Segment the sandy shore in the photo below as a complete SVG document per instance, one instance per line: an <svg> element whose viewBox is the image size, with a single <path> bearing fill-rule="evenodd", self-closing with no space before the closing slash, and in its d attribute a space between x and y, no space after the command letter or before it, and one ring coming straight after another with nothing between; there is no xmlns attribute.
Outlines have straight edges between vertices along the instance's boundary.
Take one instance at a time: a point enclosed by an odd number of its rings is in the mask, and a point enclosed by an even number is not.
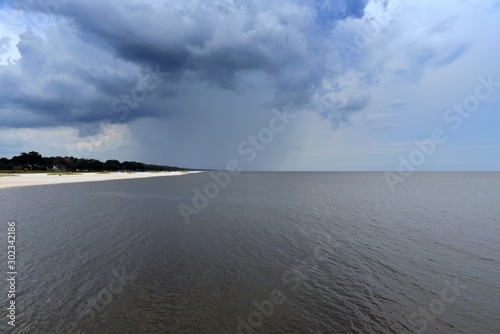
<svg viewBox="0 0 500 334"><path fill-rule="evenodd" d="M130 173L114 172L112 173L93 173L71 174L65 175L64 173L58 174L31 173L25 174L0 174L0 189L7 188L27 186L63 184L68 183L91 182L102 181L119 180L166 176L186 175L192 173L198 173L196 172L136 172Z"/></svg>

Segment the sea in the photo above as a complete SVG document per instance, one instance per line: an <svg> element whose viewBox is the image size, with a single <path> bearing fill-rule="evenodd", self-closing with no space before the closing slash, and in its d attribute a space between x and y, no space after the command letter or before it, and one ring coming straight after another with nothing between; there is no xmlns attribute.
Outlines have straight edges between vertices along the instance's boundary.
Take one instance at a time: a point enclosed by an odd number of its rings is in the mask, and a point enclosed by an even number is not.
<svg viewBox="0 0 500 334"><path fill-rule="evenodd" d="M393 187L382 172L261 172L232 175L225 172L206 172L181 176L1 189L0 259L1 333L101 333L105 334L146 333L454 333L500 333L500 173L425 172L408 175ZM15 235L15 242L9 243L8 231ZM14 244L15 254L7 252L8 246ZM14 267L8 268L9 260L14 261Z"/></svg>

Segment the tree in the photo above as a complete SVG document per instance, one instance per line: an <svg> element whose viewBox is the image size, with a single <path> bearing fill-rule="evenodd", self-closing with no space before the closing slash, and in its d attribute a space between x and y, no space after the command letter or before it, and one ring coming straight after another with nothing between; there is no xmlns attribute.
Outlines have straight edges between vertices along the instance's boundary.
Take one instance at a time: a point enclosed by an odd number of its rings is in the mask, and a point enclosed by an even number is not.
<svg viewBox="0 0 500 334"><path fill-rule="evenodd" d="M26 170L35 170L56 169L65 171L68 170L73 170L77 168L81 170L98 171L106 170L113 171L123 170L140 171L168 171L183 170L180 168L167 166L151 165L133 161L126 161L122 163L117 160L108 160L104 163L95 159L79 159L75 157L42 157L39 152L32 151L27 153L23 152L11 159L5 158L0 158L0 170Z"/></svg>
<svg viewBox="0 0 500 334"><path fill-rule="evenodd" d="M103 166L105 170L116 171L120 170L121 168L121 163L117 160L107 160L104 164L104 166Z"/></svg>
<svg viewBox="0 0 500 334"><path fill-rule="evenodd" d="M28 165L31 170L34 167L42 166L44 163L44 159L39 152L32 151L28 153L22 152L19 156L15 156L10 160L16 165Z"/></svg>
<svg viewBox="0 0 500 334"><path fill-rule="evenodd" d="M103 169L103 165L104 165L101 161L93 159L89 159L91 160L86 160L86 169L91 170L98 171L102 171Z"/></svg>

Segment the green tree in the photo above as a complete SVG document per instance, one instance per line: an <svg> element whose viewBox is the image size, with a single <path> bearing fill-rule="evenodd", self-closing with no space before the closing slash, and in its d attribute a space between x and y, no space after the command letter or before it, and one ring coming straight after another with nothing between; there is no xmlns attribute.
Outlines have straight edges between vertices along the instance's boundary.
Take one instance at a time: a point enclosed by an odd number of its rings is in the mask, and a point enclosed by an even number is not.
<svg viewBox="0 0 500 334"><path fill-rule="evenodd" d="M44 159L39 152L32 151L28 153L23 152L18 156L14 156L11 160L13 164L18 165L28 165L28 168L33 169L31 168L42 166L44 165Z"/></svg>
<svg viewBox="0 0 500 334"><path fill-rule="evenodd" d="M107 160L104 164L104 168L105 170L116 171L120 170L122 166L121 167L121 163L117 160Z"/></svg>

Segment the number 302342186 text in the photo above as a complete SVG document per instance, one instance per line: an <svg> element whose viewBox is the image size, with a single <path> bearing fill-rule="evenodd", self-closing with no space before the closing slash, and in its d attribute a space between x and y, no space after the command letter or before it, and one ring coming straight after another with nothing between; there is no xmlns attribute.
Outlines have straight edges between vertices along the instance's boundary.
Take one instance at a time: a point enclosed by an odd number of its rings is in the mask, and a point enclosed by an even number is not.
<svg viewBox="0 0 500 334"><path fill-rule="evenodd" d="M15 326L16 307L15 303L16 293L16 277L17 273L16 268L16 222L9 222L8 225L7 241L8 245L7 247L8 249L8 269L7 273L9 276L7 280L8 282L8 295L9 303L7 308L8 312L7 317L9 318L8 325Z"/></svg>

